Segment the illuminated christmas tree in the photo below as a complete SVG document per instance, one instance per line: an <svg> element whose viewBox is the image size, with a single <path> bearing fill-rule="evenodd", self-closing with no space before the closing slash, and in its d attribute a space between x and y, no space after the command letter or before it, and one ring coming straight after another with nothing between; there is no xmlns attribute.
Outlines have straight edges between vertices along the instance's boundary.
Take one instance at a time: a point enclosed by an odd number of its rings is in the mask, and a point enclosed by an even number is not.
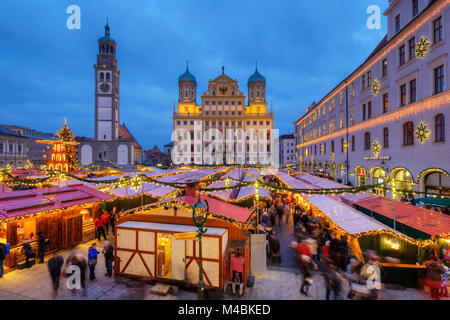
<svg viewBox="0 0 450 320"><path fill-rule="evenodd" d="M67 159L68 159L69 171L73 171L77 169L78 167L78 143L74 141L74 134L72 130L67 126L67 121L65 118L65 123L57 133L57 136L64 142Z"/></svg>

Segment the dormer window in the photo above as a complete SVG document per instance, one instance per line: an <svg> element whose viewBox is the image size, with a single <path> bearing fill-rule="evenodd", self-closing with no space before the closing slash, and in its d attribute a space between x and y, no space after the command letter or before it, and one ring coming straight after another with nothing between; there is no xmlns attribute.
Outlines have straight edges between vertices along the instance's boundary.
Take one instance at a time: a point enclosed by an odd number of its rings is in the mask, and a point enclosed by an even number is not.
<svg viewBox="0 0 450 320"><path fill-rule="evenodd" d="M412 0L412 16L415 17L418 13L419 11L418 0Z"/></svg>
<svg viewBox="0 0 450 320"><path fill-rule="evenodd" d="M398 32L400 29L400 14L398 14L395 18L395 32Z"/></svg>

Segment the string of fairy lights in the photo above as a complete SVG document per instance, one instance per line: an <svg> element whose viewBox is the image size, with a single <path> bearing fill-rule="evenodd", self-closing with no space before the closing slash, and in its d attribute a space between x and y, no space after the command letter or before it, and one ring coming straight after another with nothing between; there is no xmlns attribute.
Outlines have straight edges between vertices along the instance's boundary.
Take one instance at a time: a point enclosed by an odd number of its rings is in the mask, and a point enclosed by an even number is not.
<svg viewBox="0 0 450 320"><path fill-rule="evenodd" d="M431 194L414 190L397 190L394 179L388 179L378 184L364 185L357 187L328 188L324 189L298 188L293 188L285 186L269 184L259 179L250 182L246 182L229 177L224 178L216 178L199 181L201 185L200 191L209 192L238 189L250 186L255 186L255 194L259 194L259 188L263 188L275 192L282 192L292 194L321 195L330 195L353 194L372 191L372 192L391 191L393 196L414 194L421 195L427 195L436 198L447 198L443 195ZM149 177L144 174L136 175L132 177L128 176L124 176L113 179L98 180L80 177L76 175L56 170L45 170L45 177L24 179L16 177L12 174L10 169L0 169L0 183L7 185L12 185L17 184L35 187L41 187L54 181L67 181L69 178L93 185L100 185L109 186L110 190L129 186L136 191L143 187L143 183L149 183L162 186L166 186L178 189L185 189L187 182L169 182L158 180L158 178ZM210 187L214 182L223 182L226 184L222 187ZM230 185L231 180L237 183L233 185ZM107 186L102 190L107 190Z"/></svg>
<svg viewBox="0 0 450 320"><path fill-rule="evenodd" d="M254 186L255 190L249 197L254 197L258 202L260 195L260 189L263 188L276 193L283 193L291 195L330 195L353 194L364 192L378 192L390 190L394 197L400 194L425 194L421 192L409 190L398 190L395 185L395 181L391 179L386 180L379 184L356 187L350 187L319 189L300 189L282 185L273 185L259 179L248 182L243 181L229 177L223 178L216 178L200 181L200 191L204 192L208 192L237 189ZM143 183L150 183L165 186L169 186L180 191L186 187L187 182L171 182L161 181L154 177L149 177L144 174L132 176L124 176L114 179L98 180L80 177L70 173L63 172L56 170L45 170L45 177L23 179L13 175L10 168L0 169L0 183L7 185L12 185L17 184L36 187L50 184L54 181L66 181L69 179L74 179L86 183L94 185L107 185L112 188L119 188L131 186L136 191L143 187ZM338 234L343 234L348 235L355 239L365 236L384 234L390 237L394 237L423 248L433 245L441 238L448 240L450 234L444 234L436 236L426 240L416 240L404 235L386 229L370 231L355 235L349 235L337 224L324 214L319 214L319 216L325 219L334 230L339 230ZM167 205L167 201L160 201L158 203L139 207L125 211L120 213L120 217L136 213L157 207L163 207ZM235 220L215 213L211 213L212 217L235 225L242 229L248 230L250 225ZM175 199L169 201L179 208L188 207L188 205ZM210 187L214 182L224 182L224 187ZM42 212L39 214L50 213L48 212ZM231 185L232 180L235 184Z"/></svg>

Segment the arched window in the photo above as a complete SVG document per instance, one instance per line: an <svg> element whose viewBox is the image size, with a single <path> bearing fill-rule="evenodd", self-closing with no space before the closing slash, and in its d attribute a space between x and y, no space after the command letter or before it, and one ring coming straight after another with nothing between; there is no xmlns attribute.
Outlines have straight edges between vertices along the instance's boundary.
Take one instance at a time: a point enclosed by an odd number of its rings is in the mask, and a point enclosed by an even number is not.
<svg viewBox="0 0 450 320"><path fill-rule="evenodd" d="M411 122L406 122L403 127L403 144L406 145L413 145L414 143L414 127L413 122L409 121Z"/></svg>
<svg viewBox="0 0 450 320"><path fill-rule="evenodd" d="M106 81L110 81L110 73L108 73L110 72L106 73Z"/></svg>
<svg viewBox="0 0 450 320"><path fill-rule="evenodd" d="M370 148L371 141L370 140L370 132L366 132L364 135L364 146L365 150L369 150Z"/></svg>
<svg viewBox="0 0 450 320"><path fill-rule="evenodd" d="M100 81L104 81L104 74L102 71L100 74Z"/></svg>
<svg viewBox="0 0 450 320"><path fill-rule="evenodd" d="M386 126L383 130L383 148L388 148L389 146L389 131L387 127Z"/></svg>
<svg viewBox="0 0 450 320"><path fill-rule="evenodd" d="M438 114L435 118L435 141L437 142L441 142L445 141L445 118L443 114Z"/></svg>

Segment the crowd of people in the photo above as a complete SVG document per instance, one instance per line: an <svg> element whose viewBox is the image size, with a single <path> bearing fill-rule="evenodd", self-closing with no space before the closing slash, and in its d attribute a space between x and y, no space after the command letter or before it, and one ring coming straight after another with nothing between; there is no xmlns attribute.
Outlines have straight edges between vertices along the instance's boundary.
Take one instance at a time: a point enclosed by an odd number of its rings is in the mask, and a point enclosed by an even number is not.
<svg viewBox="0 0 450 320"><path fill-rule="evenodd" d="M292 216L294 241L290 245L296 252L299 268L302 275L301 293L307 296L309 292L309 288L313 282L312 273L318 273L322 275L325 286L325 299L330 299L332 293L334 299L341 299L345 297L351 299L380 299L383 287L381 281L385 273L377 253L371 250L363 253L363 259L359 260L349 244L349 240L345 235L339 236L333 233L329 225L305 210L302 206L298 205L289 197L276 194L268 205L263 204L260 209L258 233L265 233L267 240L267 251L268 257L275 261L281 262L280 238L276 235L288 231L282 226L288 224ZM430 261L425 262L426 272L426 284L430 290L431 299L438 299L442 297L448 297L447 286L448 268L434 256ZM343 287L349 289L344 293ZM444 256L449 256L449 252Z"/></svg>
<svg viewBox="0 0 450 320"><path fill-rule="evenodd" d="M299 268L302 275L301 293L307 296L309 292L309 288L313 282L312 274L318 272L323 276L326 290L325 297L328 301L332 292L334 299L342 298L342 284L346 281L350 290L346 298L360 298L375 299L379 297L381 286L379 282L382 271L379 259L374 252L367 252L364 258L365 263L361 262L353 253L346 236L339 237L331 231L330 227L310 212L306 212L301 206L295 204L290 197L276 195L267 206L263 205L260 210L260 220L261 224L258 228L258 233L265 233L267 238L267 249L268 257L275 261L281 262L280 240L275 232L279 233L287 231L284 227L292 218L295 241L291 242L291 247L296 250ZM373 286L367 286L368 281L374 282Z"/></svg>

